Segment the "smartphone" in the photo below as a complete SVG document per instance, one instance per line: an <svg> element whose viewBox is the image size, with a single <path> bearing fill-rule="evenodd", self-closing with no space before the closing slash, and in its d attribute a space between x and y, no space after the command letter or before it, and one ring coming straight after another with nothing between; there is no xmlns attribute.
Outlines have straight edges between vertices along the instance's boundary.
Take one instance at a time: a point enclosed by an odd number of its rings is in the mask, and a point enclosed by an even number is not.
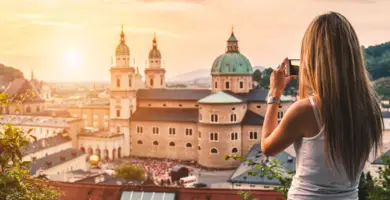
<svg viewBox="0 0 390 200"><path fill-rule="evenodd" d="M289 59L288 62L288 66L286 68L286 76L294 76L292 75L298 76L299 74L299 70L300 60L298 59Z"/></svg>

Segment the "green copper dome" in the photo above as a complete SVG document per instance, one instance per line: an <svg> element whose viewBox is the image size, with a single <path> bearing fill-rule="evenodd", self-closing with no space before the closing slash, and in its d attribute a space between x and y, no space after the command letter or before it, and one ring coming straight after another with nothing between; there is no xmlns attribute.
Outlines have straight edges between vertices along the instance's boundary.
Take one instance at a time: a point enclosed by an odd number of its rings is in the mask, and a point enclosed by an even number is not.
<svg viewBox="0 0 390 200"><path fill-rule="evenodd" d="M251 75L253 72L252 66L247 58L239 52L238 43L238 41L235 36L233 30L227 42L227 49L225 54L223 54L216 58L212 66L211 71L211 75L237 75L235 74L242 75Z"/></svg>

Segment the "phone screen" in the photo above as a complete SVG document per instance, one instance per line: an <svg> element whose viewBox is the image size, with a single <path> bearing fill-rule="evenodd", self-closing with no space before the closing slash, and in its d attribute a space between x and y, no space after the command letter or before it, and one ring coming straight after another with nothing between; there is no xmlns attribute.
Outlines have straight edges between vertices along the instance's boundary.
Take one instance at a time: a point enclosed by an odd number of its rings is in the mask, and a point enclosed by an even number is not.
<svg viewBox="0 0 390 200"><path fill-rule="evenodd" d="M299 70L300 60L298 59L289 59L289 66L287 70L287 74L288 76L295 75L299 75Z"/></svg>

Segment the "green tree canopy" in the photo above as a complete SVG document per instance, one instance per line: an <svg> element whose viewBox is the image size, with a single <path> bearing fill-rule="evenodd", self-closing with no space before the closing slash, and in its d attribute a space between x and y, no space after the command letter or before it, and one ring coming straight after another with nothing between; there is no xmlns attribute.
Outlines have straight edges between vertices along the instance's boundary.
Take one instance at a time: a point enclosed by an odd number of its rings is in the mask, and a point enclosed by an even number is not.
<svg viewBox="0 0 390 200"><path fill-rule="evenodd" d="M145 181L145 173L144 169L135 165L131 164L122 164L121 166L115 169L115 177L119 178L123 178L127 180L129 182L133 181L137 181L141 183Z"/></svg>
<svg viewBox="0 0 390 200"><path fill-rule="evenodd" d="M256 69L253 74L252 76L252 80L255 81L260 84L262 77L262 72L258 69Z"/></svg>

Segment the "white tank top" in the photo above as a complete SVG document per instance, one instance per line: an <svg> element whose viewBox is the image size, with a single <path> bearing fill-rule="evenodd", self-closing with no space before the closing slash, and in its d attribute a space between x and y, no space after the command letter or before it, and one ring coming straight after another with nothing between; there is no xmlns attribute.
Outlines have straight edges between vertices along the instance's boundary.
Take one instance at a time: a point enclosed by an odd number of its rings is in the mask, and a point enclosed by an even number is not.
<svg viewBox="0 0 390 200"><path fill-rule="evenodd" d="M337 171L333 164L329 164L327 160L324 148L325 147L324 134L324 128L321 124L320 117L312 97L309 98L311 103L316 120L320 131L316 136L308 138L305 137L293 144L296 152L296 174L294 175L291 187L288 193L288 200L326 200L330 199L335 200L358 200L358 192L359 176L354 182L350 182L345 173L342 166L338 166L339 171Z"/></svg>

